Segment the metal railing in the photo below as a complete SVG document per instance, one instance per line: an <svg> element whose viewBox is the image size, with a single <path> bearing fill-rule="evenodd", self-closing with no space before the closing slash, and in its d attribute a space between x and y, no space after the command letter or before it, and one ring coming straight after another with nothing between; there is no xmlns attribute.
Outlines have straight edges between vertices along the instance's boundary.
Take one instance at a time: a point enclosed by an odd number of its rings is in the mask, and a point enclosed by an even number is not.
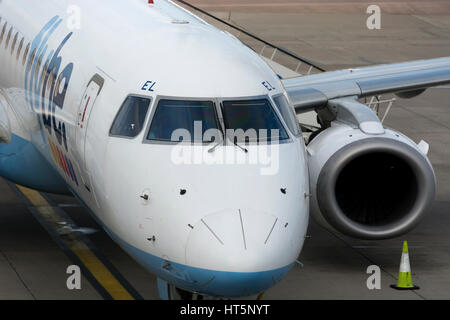
<svg viewBox="0 0 450 320"><path fill-rule="evenodd" d="M195 11L197 16L220 29L228 32L232 34L249 47L260 55L270 60L278 63L285 67L302 75L307 75L325 72L325 70L312 62L276 45L269 42L237 26L191 4L183 0L171 0Z"/></svg>
<svg viewBox="0 0 450 320"><path fill-rule="evenodd" d="M231 33L246 45L260 55L285 67L297 74L304 75L316 74L327 71L312 62L293 53L283 48L277 46L239 27L189 3L183 0L171 0L182 5L187 9L194 10L197 16L220 29ZM395 98L382 100L381 96L373 96L362 101L378 115L382 123L384 122L396 100ZM313 132L319 128L313 126L308 129ZM230 15L228 20L231 20ZM382 114L381 110L385 111Z"/></svg>
<svg viewBox="0 0 450 320"><path fill-rule="evenodd" d="M382 96L372 96L369 101L365 101L365 104L370 108L377 114L380 119L381 123L384 123L385 120L389 114L393 105L397 99L395 97L390 99L382 99ZM383 113L383 115L381 115L381 107L383 106L386 105L386 107Z"/></svg>

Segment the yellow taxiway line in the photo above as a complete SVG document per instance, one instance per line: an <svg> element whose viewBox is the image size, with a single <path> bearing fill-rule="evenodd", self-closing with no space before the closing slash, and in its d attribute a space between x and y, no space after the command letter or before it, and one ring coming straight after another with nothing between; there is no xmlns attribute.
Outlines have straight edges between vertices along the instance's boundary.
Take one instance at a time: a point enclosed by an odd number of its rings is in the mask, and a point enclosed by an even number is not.
<svg viewBox="0 0 450 320"><path fill-rule="evenodd" d="M61 240L67 247L84 265L90 272L97 281L107 292L114 300L135 300L130 293L118 280L102 262L80 238L77 232L69 232L64 227L67 223L55 210L43 196L39 192L17 185L19 190L30 202L36 209L39 214L58 234Z"/></svg>

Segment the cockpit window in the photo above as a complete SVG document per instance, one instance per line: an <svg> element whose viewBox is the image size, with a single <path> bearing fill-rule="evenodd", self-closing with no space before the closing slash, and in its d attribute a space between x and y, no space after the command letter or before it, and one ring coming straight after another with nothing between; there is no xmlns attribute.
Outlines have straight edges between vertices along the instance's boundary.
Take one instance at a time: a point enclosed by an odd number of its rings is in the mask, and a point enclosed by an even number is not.
<svg viewBox="0 0 450 320"><path fill-rule="evenodd" d="M290 139L287 133L273 109L270 102L266 99L261 99L259 100L227 101L223 101L222 111L227 132L231 129L234 133L234 139L236 142L263 141L273 141Z"/></svg>
<svg viewBox="0 0 450 320"><path fill-rule="evenodd" d="M300 135L301 131L298 119L297 118L295 112L291 107L287 99L284 95L280 95L273 98L273 99L283 118L290 131L296 136Z"/></svg>
<svg viewBox="0 0 450 320"><path fill-rule="evenodd" d="M190 140L190 142L214 142L213 138L206 138L205 132L211 129L216 131L219 128L214 103L210 101L192 101L170 100L163 99L159 101L147 138L149 140L176 142Z"/></svg>
<svg viewBox="0 0 450 320"><path fill-rule="evenodd" d="M151 99L142 97L129 96L125 101L115 119L110 131L110 134L114 136L128 137L132 138L137 136L143 128L146 116L150 105Z"/></svg>

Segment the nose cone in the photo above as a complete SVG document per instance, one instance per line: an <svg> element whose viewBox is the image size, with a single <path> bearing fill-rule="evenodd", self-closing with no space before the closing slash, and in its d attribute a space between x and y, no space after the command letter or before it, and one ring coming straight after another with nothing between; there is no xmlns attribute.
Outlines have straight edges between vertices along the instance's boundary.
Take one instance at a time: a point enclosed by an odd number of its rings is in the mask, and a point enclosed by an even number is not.
<svg viewBox="0 0 450 320"><path fill-rule="evenodd" d="M186 261L188 265L206 271L201 281L205 283L201 291L206 294L217 295L225 295L230 297L249 296L266 290L276 284L289 270L299 255L302 244L301 234L295 235L294 222L290 226L288 221L282 221L274 215L242 209L244 210L228 210L209 215L200 220L194 227L190 234L186 249Z"/></svg>

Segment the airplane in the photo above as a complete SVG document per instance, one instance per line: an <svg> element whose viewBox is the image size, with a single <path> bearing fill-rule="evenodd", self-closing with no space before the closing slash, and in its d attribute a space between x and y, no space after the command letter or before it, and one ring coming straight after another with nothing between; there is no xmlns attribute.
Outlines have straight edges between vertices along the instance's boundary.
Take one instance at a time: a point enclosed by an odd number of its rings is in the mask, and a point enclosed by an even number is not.
<svg viewBox="0 0 450 320"><path fill-rule="evenodd" d="M310 214L324 228L355 238L375 240L397 237L411 231L428 212L435 196L436 184L434 171L427 155L430 146L423 140L418 144L399 132L384 126L375 112L359 101L364 98L391 92L404 99L416 97L428 88L450 83L450 57L328 72L283 79L256 53L232 35L216 28L172 1L116 0L76 1L81 19L79 28L73 27L66 12L72 2L65 0L0 0L0 175L11 182L43 192L74 195L114 241L158 279L158 291L162 299L174 298L174 292L220 298L248 297L264 292L277 284L297 262L305 240ZM296 115L316 111L320 129L306 142Z"/></svg>

